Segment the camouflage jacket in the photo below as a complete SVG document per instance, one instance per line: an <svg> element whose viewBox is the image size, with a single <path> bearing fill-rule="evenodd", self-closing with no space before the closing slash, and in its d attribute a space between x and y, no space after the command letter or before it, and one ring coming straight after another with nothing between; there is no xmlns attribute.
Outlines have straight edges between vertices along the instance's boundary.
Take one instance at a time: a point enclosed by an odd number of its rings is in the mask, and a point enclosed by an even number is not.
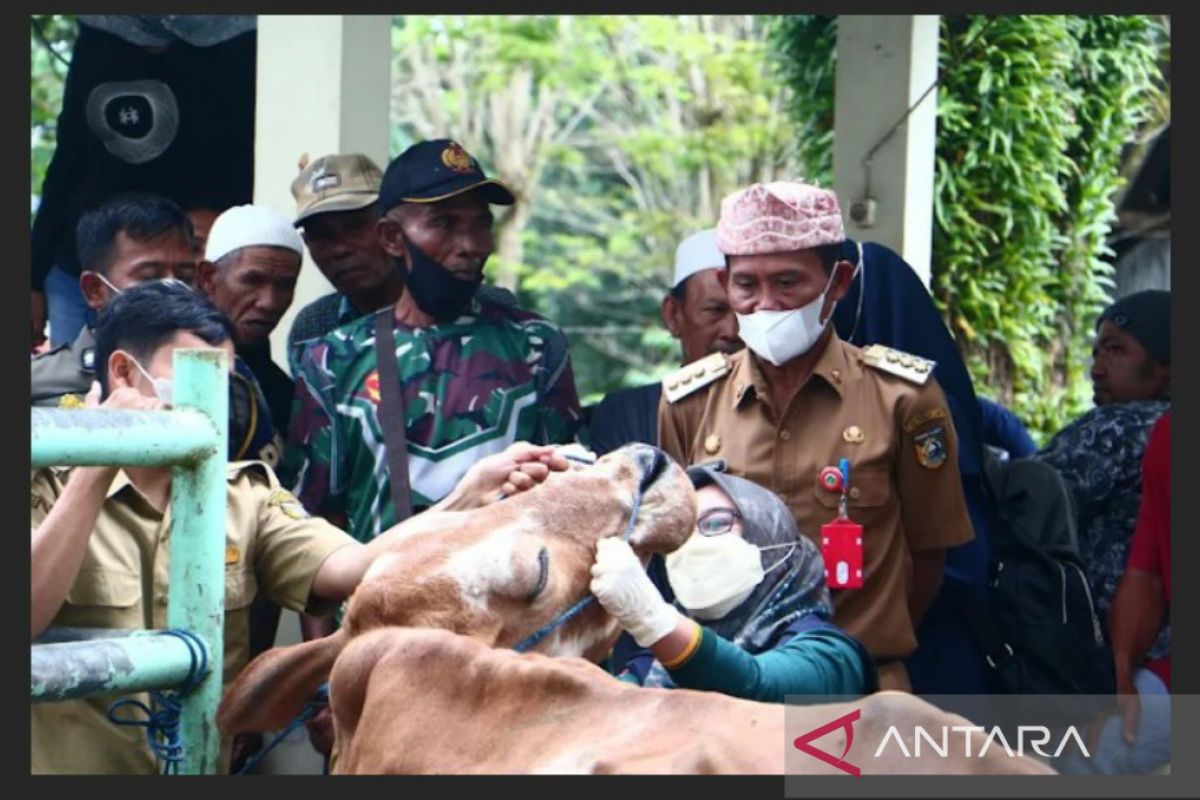
<svg viewBox="0 0 1200 800"><path fill-rule="evenodd" d="M414 511L420 511L447 495L471 465L519 440L561 444L573 439L582 418L565 339L559 328L532 313L476 299L459 320L418 330L395 322L396 353L405 409L408 464ZM379 408L381 403L374 334L374 315L368 315L304 344L298 359L296 395L280 476L311 512L345 517L347 530L360 541L370 540L395 523Z"/></svg>

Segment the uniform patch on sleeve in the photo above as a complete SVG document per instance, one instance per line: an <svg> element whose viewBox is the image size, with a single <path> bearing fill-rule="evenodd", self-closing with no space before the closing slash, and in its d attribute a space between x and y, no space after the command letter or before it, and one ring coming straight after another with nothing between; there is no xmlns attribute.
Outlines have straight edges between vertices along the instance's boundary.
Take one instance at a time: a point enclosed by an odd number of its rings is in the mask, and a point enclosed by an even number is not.
<svg viewBox="0 0 1200 800"><path fill-rule="evenodd" d="M942 407L936 407L914 415L906 419L903 424L903 429L905 433L910 435L923 425L934 421L947 419L947 411Z"/></svg>
<svg viewBox="0 0 1200 800"><path fill-rule="evenodd" d="M278 489L273 492L268 501L269 506L279 507L280 511L289 517L296 520L309 518L310 514L305 509L298 499L288 491L282 489Z"/></svg>
<svg viewBox="0 0 1200 800"><path fill-rule="evenodd" d="M914 447L918 463L923 467L930 470L938 469L945 463L947 455L944 428L939 426L914 437Z"/></svg>

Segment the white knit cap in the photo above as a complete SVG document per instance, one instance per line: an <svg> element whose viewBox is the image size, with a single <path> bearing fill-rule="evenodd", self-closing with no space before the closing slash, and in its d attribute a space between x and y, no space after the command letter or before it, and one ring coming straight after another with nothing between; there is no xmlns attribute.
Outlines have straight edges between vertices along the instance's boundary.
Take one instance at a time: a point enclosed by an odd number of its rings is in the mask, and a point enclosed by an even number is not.
<svg viewBox="0 0 1200 800"><path fill-rule="evenodd" d="M213 262L232 252L246 247L261 246L274 246L290 249L303 257L303 241L291 221L272 207L259 205L242 205L229 208L217 217L210 229L206 245L205 260Z"/></svg>
<svg viewBox="0 0 1200 800"><path fill-rule="evenodd" d="M712 268L723 268L725 264L725 256L716 246L716 229L707 229L693 234L683 240L677 248L672 288L678 287L685 279L698 272Z"/></svg>

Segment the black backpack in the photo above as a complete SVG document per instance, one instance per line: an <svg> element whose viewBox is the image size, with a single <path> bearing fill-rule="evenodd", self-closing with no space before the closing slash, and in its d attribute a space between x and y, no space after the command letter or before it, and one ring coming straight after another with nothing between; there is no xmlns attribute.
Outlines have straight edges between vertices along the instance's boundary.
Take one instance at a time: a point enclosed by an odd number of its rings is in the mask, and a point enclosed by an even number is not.
<svg viewBox="0 0 1200 800"><path fill-rule="evenodd" d="M1088 571L1078 551L1074 508L1069 490L1058 471L1044 462L1029 458L1002 462L985 448L985 489L991 503L990 564L987 603L967 602L963 610L986 661L990 692L1008 694L1109 695L1115 692L1113 659L1092 594Z"/></svg>

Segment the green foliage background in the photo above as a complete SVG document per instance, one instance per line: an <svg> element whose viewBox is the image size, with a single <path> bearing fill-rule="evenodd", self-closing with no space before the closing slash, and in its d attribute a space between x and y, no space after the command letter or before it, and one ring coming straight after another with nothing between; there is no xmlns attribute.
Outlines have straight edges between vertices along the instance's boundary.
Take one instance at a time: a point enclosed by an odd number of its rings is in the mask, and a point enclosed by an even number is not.
<svg viewBox="0 0 1200 800"><path fill-rule="evenodd" d="M1163 124L1167 106L1161 65L1168 61L1169 21L1158 16L1001 16L943 16L941 22L932 285L934 296L964 355L978 393L998 399L1019 414L1035 436L1042 439L1090 406L1090 348L1096 316L1111 299L1113 269L1106 239L1115 220L1114 198L1122 184L1122 158L1143 129ZM823 134L833 130L826 86L835 60L836 17L800 16L780 18L771 38L780 74L793 88L792 116L813 127L815 138L809 150L814 175L832 168L832 155Z"/></svg>
<svg viewBox="0 0 1200 800"><path fill-rule="evenodd" d="M73 15L34 15L31 19L31 196L39 197L46 169L54 152L56 119L61 110L63 89L76 29Z"/></svg>

